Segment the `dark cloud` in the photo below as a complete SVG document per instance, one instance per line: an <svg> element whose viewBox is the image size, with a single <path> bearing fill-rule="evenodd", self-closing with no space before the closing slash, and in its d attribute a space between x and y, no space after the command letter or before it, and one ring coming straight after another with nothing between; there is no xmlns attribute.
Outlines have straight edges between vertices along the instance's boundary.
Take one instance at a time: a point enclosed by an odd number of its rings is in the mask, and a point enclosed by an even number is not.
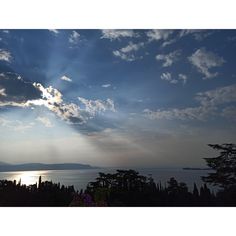
<svg viewBox="0 0 236 236"><path fill-rule="evenodd" d="M4 73L0 73L0 88L4 88L5 90L6 96L1 96L0 98L0 102L12 102L23 103L29 100L35 99L39 99L41 95L40 91L36 88L34 87L32 82L24 80L21 76L16 73L12 72L2 72Z"/></svg>

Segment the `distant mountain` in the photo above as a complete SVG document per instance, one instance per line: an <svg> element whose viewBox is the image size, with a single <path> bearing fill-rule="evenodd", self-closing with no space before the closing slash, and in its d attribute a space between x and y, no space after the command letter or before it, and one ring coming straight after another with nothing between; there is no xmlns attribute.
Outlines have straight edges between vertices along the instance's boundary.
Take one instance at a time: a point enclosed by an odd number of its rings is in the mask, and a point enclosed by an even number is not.
<svg viewBox="0 0 236 236"><path fill-rule="evenodd" d="M187 167L183 168L183 170L213 170L210 168L196 168Z"/></svg>
<svg viewBox="0 0 236 236"><path fill-rule="evenodd" d="M9 164L2 162L0 162L0 172L15 171L25 171L44 170L67 170L86 169L91 169L96 168L98 167L93 167L89 165L76 163L71 163L53 164L35 163L16 164Z"/></svg>
<svg viewBox="0 0 236 236"><path fill-rule="evenodd" d="M8 165L10 165L8 163L2 162L0 160L0 165L5 165L3 166Z"/></svg>

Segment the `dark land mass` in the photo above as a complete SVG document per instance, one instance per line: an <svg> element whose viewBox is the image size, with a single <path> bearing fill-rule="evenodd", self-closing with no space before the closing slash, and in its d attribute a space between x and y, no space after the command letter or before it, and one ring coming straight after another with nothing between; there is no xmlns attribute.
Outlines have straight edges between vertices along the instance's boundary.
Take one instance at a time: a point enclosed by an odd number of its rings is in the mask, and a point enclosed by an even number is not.
<svg viewBox="0 0 236 236"><path fill-rule="evenodd" d="M190 167L186 167L182 169L185 170L213 170L210 168L198 168Z"/></svg>
<svg viewBox="0 0 236 236"><path fill-rule="evenodd" d="M93 167L89 165L76 163L69 163L53 164L35 163L16 164L11 164L0 162L0 172L19 171L25 171L44 170L69 170L86 169L90 169L99 168L97 167Z"/></svg>

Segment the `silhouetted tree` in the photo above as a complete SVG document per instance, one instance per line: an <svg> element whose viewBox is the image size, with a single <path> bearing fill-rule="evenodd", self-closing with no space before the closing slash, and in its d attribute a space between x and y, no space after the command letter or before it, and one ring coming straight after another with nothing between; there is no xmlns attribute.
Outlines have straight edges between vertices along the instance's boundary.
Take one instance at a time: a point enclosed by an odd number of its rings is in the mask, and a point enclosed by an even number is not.
<svg viewBox="0 0 236 236"><path fill-rule="evenodd" d="M40 175L39 177L38 188L40 189L42 184L42 180Z"/></svg>
<svg viewBox="0 0 236 236"><path fill-rule="evenodd" d="M206 161L208 166L214 170L216 171L213 173L209 173L207 177L202 177L202 178L206 183L210 183L214 185L217 185L224 188L227 188L231 186L236 184L236 145L231 143L227 143L222 145L216 144L209 144L208 146L212 147L212 148L220 151L220 155L216 157L210 158L204 158Z"/></svg>
<svg viewBox="0 0 236 236"><path fill-rule="evenodd" d="M196 183L194 183L193 194L194 197L197 198L199 197L199 193L198 189L196 185Z"/></svg>

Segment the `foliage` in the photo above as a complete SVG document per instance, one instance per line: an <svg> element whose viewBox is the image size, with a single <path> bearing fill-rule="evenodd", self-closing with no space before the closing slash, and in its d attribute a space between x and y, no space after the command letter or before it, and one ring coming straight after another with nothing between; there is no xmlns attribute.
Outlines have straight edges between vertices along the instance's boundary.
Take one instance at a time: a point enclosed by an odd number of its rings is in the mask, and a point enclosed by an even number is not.
<svg viewBox="0 0 236 236"><path fill-rule="evenodd" d="M210 206L216 205L217 201L216 196L204 185L200 190L200 195L195 183L193 192L190 192L186 184L178 181L173 177L167 182L167 186L163 187L161 183L156 184L151 176L148 178L139 174L139 173L133 170L117 170L117 173L111 174L99 173L99 177L93 182L89 183L86 192L92 196L95 202L99 200L107 203L108 206Z"/></svg>
<svg viewBox="0 0 236 236"><path fill-rule="evenodd" d="M209 146L216 150L221 151L220 152L219 156L211 158L204 158L206 161L208 166L214 170L216 172L212 173L209 173L207 177L203 177L203 180L207 183L211 183L211 184L219 186L223 188L227 188L232 186L236 184L236 145L231 143L227 143L222 145L216 144L209 144Z"/></svg>
<svg viewBox="0 0 236 236"><path fill-rule="evenodd" d="M17 184L16 181L0 180L0 206L67 206L71 202L73 198L73 194L75 191L73 186L66 187L63 185L53 183L50 181L41 182L41 178L40 176L38 186L35 184L27 186L26 185L22 185L20 180Z"/></svg>

